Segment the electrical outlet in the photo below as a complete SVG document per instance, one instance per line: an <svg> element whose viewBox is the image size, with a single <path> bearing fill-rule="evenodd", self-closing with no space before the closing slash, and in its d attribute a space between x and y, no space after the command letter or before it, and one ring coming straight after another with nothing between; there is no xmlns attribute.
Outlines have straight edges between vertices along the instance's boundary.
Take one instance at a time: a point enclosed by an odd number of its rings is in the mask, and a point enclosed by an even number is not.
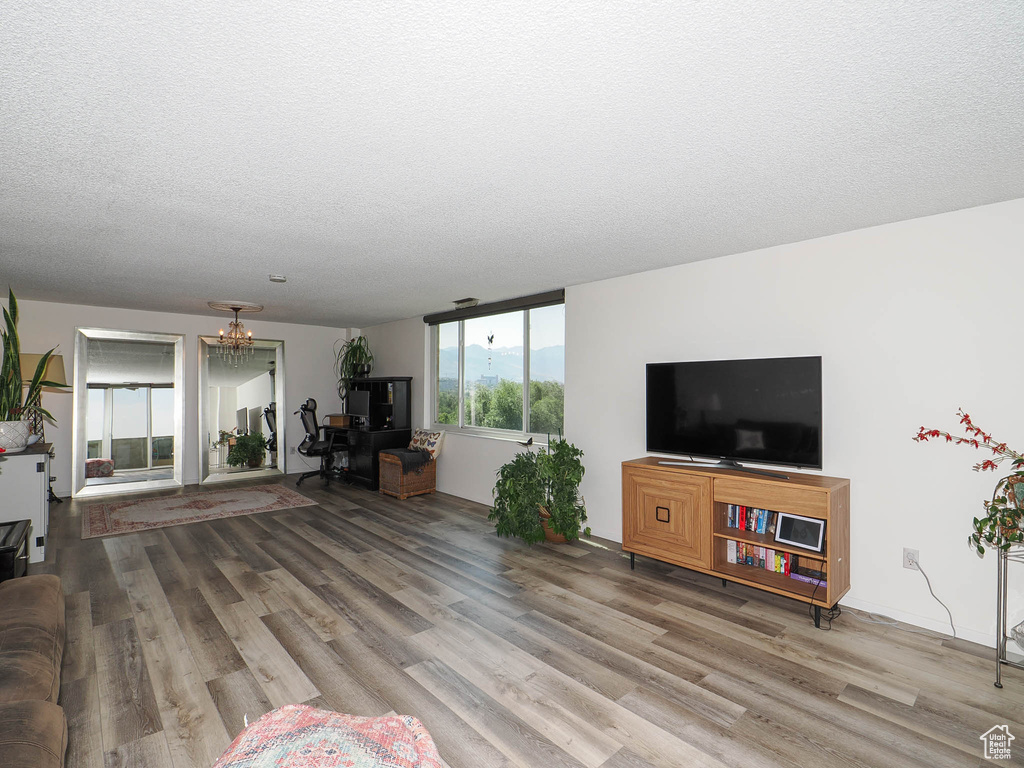
<svg viewBox="0 0 1024 768"><path fill-rule="evenodd" d="M919 550L904 547L903 550L903 567L907 569L919 570L917 565L920 561Z"/></svg>

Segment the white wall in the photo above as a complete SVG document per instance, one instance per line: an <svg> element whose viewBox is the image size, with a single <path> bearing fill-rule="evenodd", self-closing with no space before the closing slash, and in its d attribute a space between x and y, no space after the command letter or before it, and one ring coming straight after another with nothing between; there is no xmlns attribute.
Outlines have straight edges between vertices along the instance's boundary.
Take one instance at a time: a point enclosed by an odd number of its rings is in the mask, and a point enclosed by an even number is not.
<svg viewBox="0 0 1024 768"><path fill-rule="evenodd" d="M985 456L964 447L911 441L920 425L954 428L956 408L963 405L981 426L1020 451L1024 445L1024 418L1019 385L1024 359L1015 349L1015 331L1024 326L1024 304L1015 291L1024 254L1024 200L1017 200L569 288L566 295L566 436L585 451L586 477L582 486L594 533L621 542L621 461L645 455L644 386L646 362L820 354L823 358L824 416L824 474L851 478L852 591L843 602L948 633L947 614L930 596L921 574L901 567L903 546L915 547L938 595L950 606L961 635L991 645L994 632L995 556L980 559L965 547L971 520L992 488L997 475L973 473L969 467ZM518 449L514 444L449 434L438 470L438 489L488 504L496 468ZM385 343L410 352L408 368L427 361L414 353L423 330L407 321L388 325L374 351L379 356ZM1011 619L1024 620L1024 592L1018 589L1009 604L1018 606Z"/></svg>
<svg viewBox="0 0 1024 768"><path fill-rule="evenodd" d="M185 335L184 458L184 477L186 485L197 483L199 478L198 427L198 336L214 334L224 321L222 315L198 316L19 300L20 319L18 326L22 351L41 352L55 346L64 357L68 381L73 381L74 329L79 326L154 332L180 333ZM261 322L258 315L246 317L246 325L257 338L285 341L285 389L288 403L279 403L278 409L288 448L286 470L299 471L306 468L291 451L305 436L299 418L291 414L308 397L316 397L324 414L340 408L333 369L333 345L338 338L348 338L349 330L282 323ZM43 393L43 405L56 417L57 425L46 424L46 439L54 445L56 457L51 466L56 478L53 489L62 497L71 493L72 395L59 393Z"/></svg>
<svg viewBox="0 0 1024 768"><path fill-rule="evenodd" d="M427 386L430 370L429 329L420 316L363 329L375 357L373 375L412 375L412 422L414 427L429 426L432 418L431 387ZM446 436L438 462L436 487L440 491L487 504L491 502L496 469L511 458L521 448L513 440L499 440L462 435L446 430Z"/></svg>
<svg viewBox="0 0 1024 768"><path fill-rule="evenodd" d="M362 331L366 336L374 358L372 376L412 376L411 391L412 404L411 411L413 429L426 425L424 420L430 412L424 400L428 388L424 386L426 377L429 373L429 362L426 356L427 344L427 327L420 316L369 328Z"/></svg>
<svg viewBox="0 0 1024 768"><path fill-rule="evenodd" d="M263 410L268 407L272 399L271 390L271 377L269 372L265 372L249 381L243 383L236 388L236 395L237 399L236 410L245 407L249 413L254 407L260 410L260 426L258 432L263 433L265 422L262 417Z"/></svg>

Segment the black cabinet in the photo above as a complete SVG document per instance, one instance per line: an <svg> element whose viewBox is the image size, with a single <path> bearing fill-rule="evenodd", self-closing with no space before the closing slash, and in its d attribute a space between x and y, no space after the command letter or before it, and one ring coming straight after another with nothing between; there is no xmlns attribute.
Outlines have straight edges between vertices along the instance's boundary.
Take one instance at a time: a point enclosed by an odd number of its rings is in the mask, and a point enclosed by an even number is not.
<svg viewBox="0 0 1024 768"><path fill-rule="evenodd" d="M31 520L26 520L0 524L0 581L23 576L26 574L29 557L27 540Z"/></svg>
<svg viewBox="0 0 1024 768"><path fill-rule="evenodd" d="M381 449L406 448L411 439L411 387L412 377L366 377L353 380L350 390L369 392L368 407L368 416L361 428L353 427L336 430L335 446L341 445L342 438L348 449L348 475L350 479L368 484L372 490L378 490L379 476L378 455Z"/></svg>
<svg viewBox="0 0 1024 768"><path fill-rule="evenodd" d="M367 484L373 490L377 490L379 481L379 452L384 449L407 447L411 439L411 430L407 429L398 430L394 429L366 431L354 429L348 429L347 433L349 448L348 452L349 460L348 472L350 479Z"/></svg>
<svg viewBox="0 0 1024 768"><path fill-rule="evenodd" d="M370 431L391 429L398 430L411 430L411 387L412 377L365 377L352 380L350 390L369 393L367 426Z"/></svg>

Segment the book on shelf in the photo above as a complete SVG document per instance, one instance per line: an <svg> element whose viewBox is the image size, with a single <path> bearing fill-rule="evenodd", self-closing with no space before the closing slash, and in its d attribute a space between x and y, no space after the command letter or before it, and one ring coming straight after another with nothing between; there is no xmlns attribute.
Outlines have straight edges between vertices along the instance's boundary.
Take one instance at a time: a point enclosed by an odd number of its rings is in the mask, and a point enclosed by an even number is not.
<svg viewBox="0 0 1024 768"><path fill-rule="evenodd" d="M783 552L745 542L728 539L726 543L726 562L733 564L745 565L784 575L789 575L791 571L791 562L796 556Z"/></svg>
<svg viewBox="0 0 1024 768"><path fill-rule="evenodd" d="M769 510L733 504L728 504L726 526L730 528L737 529L759 534L774 533L776 523L777 513Z"/></svg>

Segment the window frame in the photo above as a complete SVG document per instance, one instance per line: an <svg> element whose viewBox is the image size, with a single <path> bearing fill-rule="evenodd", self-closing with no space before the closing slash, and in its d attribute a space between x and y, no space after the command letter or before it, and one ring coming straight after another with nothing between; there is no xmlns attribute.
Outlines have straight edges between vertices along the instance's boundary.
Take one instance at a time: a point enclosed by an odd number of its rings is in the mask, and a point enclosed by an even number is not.
<svg viewBox="0 0 1024 768"><path fill-rule="evenodd" d="M522 404L523 428L518 430L476 426L465 423L466 390L465 373L465 322L473 317L453 318L446 322L429 325L430 371L430 421L432 429L452 431L465 435L494 439L519 441L533 437L536 444L547 445L548 433L535 433L528 430L530 422L530 360L532 351L530 341L530 311L536 306L526 306L521 308L511 308L487 314L490 315L510 315L518 311L522 316L523 332L523 400ZM457 424L438 422L439 389L440 327L451 323L457 323L458 333L458 393ZM563 301L556 303L564 305Z"/></svg>

